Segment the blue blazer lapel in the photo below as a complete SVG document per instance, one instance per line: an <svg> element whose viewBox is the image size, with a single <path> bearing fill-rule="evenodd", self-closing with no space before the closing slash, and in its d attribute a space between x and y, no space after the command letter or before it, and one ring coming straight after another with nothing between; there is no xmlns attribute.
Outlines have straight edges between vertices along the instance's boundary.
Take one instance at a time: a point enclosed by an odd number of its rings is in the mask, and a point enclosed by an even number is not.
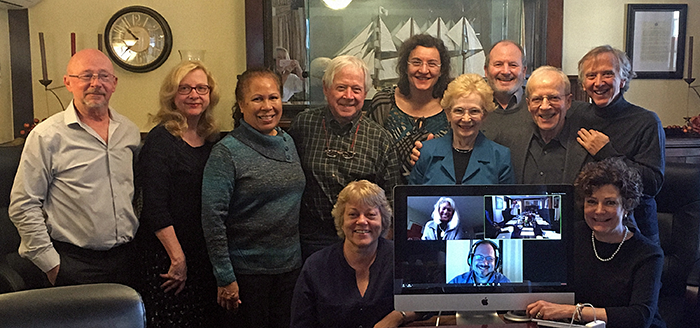
<svg viewBox="0 0 700 328"><path fill-rule="evenodd" d="M435 154L438 156L442 156L443 160L441 162L441 168L451 179L455 184L456 182L454 166L454 160L452 150L452 143L453 135L451 129L446 135L437 139L440 143L436 148Z"/></svg>
<svg viewBox="0 0 700 328"><path fill-rule="evenodd" d="M463 184L470 179L480 171L482 166L488 165L492 162L492 157L491 155L493 152L492 148L489 144L485 143L486 138L480 131L475 141L474 147L471 155L470 160L465 173L462 180Z"/></svg>

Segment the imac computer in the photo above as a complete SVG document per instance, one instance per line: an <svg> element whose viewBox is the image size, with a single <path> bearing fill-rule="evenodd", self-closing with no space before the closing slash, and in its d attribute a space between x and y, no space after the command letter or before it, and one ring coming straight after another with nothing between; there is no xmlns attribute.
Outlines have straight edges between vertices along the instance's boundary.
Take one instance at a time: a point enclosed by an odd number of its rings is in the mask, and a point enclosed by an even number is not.
<svg viewBox="0 0 700 328"><path fill-rule="evenodd" d="M473 314L479 317L498 311L523 311L528 304L538 300L574 304L574 295L571 284L573 273L573 238L572 234L574 206L573 185L461 185L431 186L396 186L394 196L395 232L395 274L394 287L395 309L406 311L453 311L458 313L458 317Z"/></svg>

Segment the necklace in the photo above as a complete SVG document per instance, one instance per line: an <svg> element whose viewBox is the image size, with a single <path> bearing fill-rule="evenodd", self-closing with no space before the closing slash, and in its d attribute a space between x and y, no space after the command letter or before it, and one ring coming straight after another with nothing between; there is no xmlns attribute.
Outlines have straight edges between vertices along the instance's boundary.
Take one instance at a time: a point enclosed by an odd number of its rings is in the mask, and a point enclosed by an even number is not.
<svg viewBox="0 0 700 328"><path fill-rule="evenodd" d="M442 228L442 224L438 224L437 227L439 231L439 239L442 240L444 239L446 233L446 229L444 229Z"/></svg>
<svg viewBox="0 0 700 328"><path fill-rule="evenodd" d="M467 154L471 153L472 149L470 149L464 150L453 147L453 149L459 153L463 154Z"/></svg>
<svg viewBox="0 0 700 328"><path fill-rule="evenodd" d="M599 256L596 249L594 233L593 231L591 236L594 253L598 260L605 262L612 260L617 253L618 253L622 246L625 241L629 231L627 227L625 225L625 233L622 240L613 254L608 258L604 259Z"/></svg>

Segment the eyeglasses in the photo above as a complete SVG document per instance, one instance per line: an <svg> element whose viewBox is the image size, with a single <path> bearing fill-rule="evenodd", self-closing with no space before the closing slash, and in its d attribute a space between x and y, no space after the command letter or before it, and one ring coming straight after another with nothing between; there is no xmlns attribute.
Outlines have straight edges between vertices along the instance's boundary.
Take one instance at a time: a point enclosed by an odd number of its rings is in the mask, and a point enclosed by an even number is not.
<svg viewBox="0 0 700 328"><path fill-rule="evenodd" d="M483 257L485 256L481 255L475 255L474 258L475 261L480 262L482 261L493 262L495 261L495 258L490 256Z"/></svg>
<svg viewBox="0 0 700 328"><path fill-rule="evenodd" d="M437 61L432 60L425 62L419 59L412 59L407 62L412 66L417 68L421 67L425 64L427 64L429 69L436 69L441 67L441 64Z"/></svg>
<svg viewBox="0 0 700 328"><path fill-rule="evenodd" d="M483 114L483 110L479 108L473 108L467 109L469 110L459 107L455 108L454 108L450 111L454 116L461 117L467 115L470 117L475 118L473 117L478 117Z"/></svg>
<svg viewBox="0 0 700 328"><path fill-rule="evenodd" d="M324 152L328 158L335 158L339 156L341 156L345 159L353 159L356 153L353 151L345 151L330 149L325 149Z"/></svg>
<svg viewBox="0 0 700 328"><path fill-rule="evenodd" d="M84 82L91 82L93 78L97 78L100 82L107 83L111 83L113 80L114 75L109 73L103 72L99 73L83 73L76 75L67 75L70 77L77 78Z"/></svg>
<svg viewBox="0 0 700 328"><path fill-rule="evenodd" d="M551 104L556 106L562 103L563 99L561 96L551 95L547 96L537 96L530 98L529 99L531 104L535 106L539 106L542 104L545 99Z"/></svg>
<svg viewBox="0 0 700 328"><path fill-rule="evenodd" d="M355 133L353 137L353 140L348 150L346 151L330 149L330 141L326 127L325 122L325 117L322 121L322 126L324 130L326 142L326 149L324 149L325 155L329 158L336 158L339 156L347 160L353 159L357 153L354 150L355 143L357 135L358 134L361 120L361 116L359 121L358 121Z"/></svg>
<svg viewBox="0 0 700 328"><path fill-rule="evenodd" d="M177 92L182 95L189 95L193 89L197 92L196 93L200 95L204 95L208 94L211 88L209 85L199 85L192 87L194 86L184 85L180 85L178 88Z"/></svg>

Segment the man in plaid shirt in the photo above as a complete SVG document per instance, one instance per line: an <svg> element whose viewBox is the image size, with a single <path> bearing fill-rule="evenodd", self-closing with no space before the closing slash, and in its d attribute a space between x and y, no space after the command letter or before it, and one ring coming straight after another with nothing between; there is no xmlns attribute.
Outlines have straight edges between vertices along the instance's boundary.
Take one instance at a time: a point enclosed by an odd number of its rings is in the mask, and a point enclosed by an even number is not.
<svg viewBox="0 0 700 328"><path fill-rule="evenodd" d="M302 199L299 227L303 257L308 258L312 253L341 240L337 234L331 211L339 193L349 182L364 179L374 182L384 189L390 202L393 198L393 187L400 182L400 174L398 160L395 151L392 147L393 141L388 132L376 122L362 115L362 110L367 92L371 85L371 79L367 68L362 60L351 56L338 56L330 62L323 77L323 89L328 105L324 107L305 111L296 117L289 130L295 142L306 177L306 187Z"/></svg>

